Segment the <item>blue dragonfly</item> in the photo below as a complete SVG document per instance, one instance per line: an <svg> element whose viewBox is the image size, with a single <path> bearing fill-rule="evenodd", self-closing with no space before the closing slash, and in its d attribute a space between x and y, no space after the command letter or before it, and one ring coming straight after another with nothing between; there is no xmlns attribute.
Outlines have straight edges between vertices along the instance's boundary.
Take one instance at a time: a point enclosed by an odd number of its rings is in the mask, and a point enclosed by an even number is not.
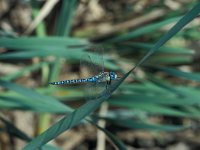
<svg viewBox="0 0 200 150"><path fill-rule="evenodd" d="M53 82L48 83L50 84L55 85L72 84L83 83L103 82L107 82L108 85L110 85L112 80L116 80L117 78L117 74L114 72L100 72L99 74L88 78L78 79L65 80Z"/></svg>
<svg viewBox="0 0 200 150"><path fill-rule="evenodd" d="M96 47L91 49L90 48L89 52L81 57L80 66L82 68L87 68L89 71L91 75L83 78L77 79L61 80L63 81L50 82L49 84L55 85L74 84L84 83L85 84L84 88L86 99L92 99L100 95L103 90L108 89L109 85L111 85L112 81L116 80L119 78L116 73L112 71L106 72L104 70L103 52L103 48L98 47L97 49Z"/></svg>

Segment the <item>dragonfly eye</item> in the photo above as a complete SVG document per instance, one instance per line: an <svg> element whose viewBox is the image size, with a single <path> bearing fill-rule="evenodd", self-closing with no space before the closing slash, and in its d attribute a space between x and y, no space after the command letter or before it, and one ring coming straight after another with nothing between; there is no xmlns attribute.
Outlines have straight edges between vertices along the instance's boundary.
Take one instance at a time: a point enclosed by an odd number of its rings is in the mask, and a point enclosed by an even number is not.
<svg viewBox="0 0 200 150"><path fill-rule="evenodd" d="M111 80L115 80L117 77L116 73L112 72L110 72L110 76Z"/></svg>

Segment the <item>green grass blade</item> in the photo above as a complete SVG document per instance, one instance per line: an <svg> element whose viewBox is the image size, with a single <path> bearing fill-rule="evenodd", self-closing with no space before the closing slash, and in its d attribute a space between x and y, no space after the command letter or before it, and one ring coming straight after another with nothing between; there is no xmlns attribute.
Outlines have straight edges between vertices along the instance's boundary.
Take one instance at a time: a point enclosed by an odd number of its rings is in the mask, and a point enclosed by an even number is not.
<svg viewBox="0 0 200 150"><path fill-rule="evenodd" d="M127 149L123 142L120 140L114 135L109 131L104 128L101 127L97 124L92 121L88 120L86 121L88 121L95 126L100 130L106 134L115 145L119 150L127 150Z"/></svg>
<svg viewBox="0 0 200 150"><path fill-rule="evenodd" d="M35 30L37 36L43 37L46 36L46 29L44 21L42 21L42 22L38 24ZM39 2L37 1L31 1L32 9L32 14L33 18L36 18L39 14L40 10L39 6Z"/></svg>
<svg viewBox="0 0 200 150"><path fill-rule="evenodd" d="M0 47L5 48L10 48L14 50L30 50L51 49L53 48L54 49L62 47L63 48L67 48L68 46L81 45L85 45L90 43L86 40L77 38L65 37L57 37L53 36L51 37L29 37L11 38L1 38L0 41Z"/></svg>
<svg viewBox="0 0 200 150"><path fill-rule="evenodd" d="M40 94L32 90L21 86L13 83L1 80L0 81L0 86L4 87L4 88L12 90L22 95L26 98L30 98L32 99L27 99L26 104L27 106L32 107L34 106L35 107L42 110L49 110L49 112L61 112L65 113L71 111L72 109L61 103L55 99L51 97Z"/></svg>
<svg viewBox="0 0 200 150"><path fill-rule="evenodd" d="M162 47L160 48L159 48L158 52L163 53L179 54L190 55L194 54L195 53L194 50L184 48L176 47L177 48L171 47ZM125 44L128 46L136 48L141 48L144 50L146 50L150 49L154 46L153 44L145 43L137 42L133 42L135 43ZM135 49L137 50L139 49Z"/></svg>
<svg viewBox="0 0 200 150"><path fill-rule="evenodd" d="M169 30L163 37L161 37L159 41L155 43L155 44L149 51L139 62L135 67L139 66L141 64L150 56L154 53L164 44L170 39L186 25L190 22L197 16L198 16L198 15L200 11L200 2L198 3L196 4L198 5L196 5L187 13Z"/></svg>
<svg viewBox="0 0 200 150"><path fill-rule="evenodd" d="M173 93L177 96L183 97L187 97L188 96L184 93L186 92L183 92L176 88L172 85L159 78L156 78L155 76L148 74L148 78L150 82L151 80L151 82L159 87L171 92L172 93Z"/></svg>
<svg viewBox="0 0 200 150"><path fill-rule="evenodd" d="M14 52L6 54L4 54L0 55L0 59L7 59L11 58L16 59L29 59L35 57L43 57L41 58L45 57L50 56L58 57L62 57L70 59L74 59L79 60L81 55L85 53L84 52L76 50L75 48L73 53L72 50L59 49L58 47L57 51L49 50L38 50L24 51Z"/></svg>
<svg viewBox="0 0 200 150"><path fill-rule="evenodd" d="M187 106L191 105L200 104L200 99L191 99L187 97L186 98L171 96L169 96L165 94L159 95L155 93L152 93L152 95L136 94L125 95L121 95L115 96L110 99L109 98L109 103L113 104L117 104L119 106L126 106L131 105L129 106L140 103L148 105L149 104L158 104L170 106L182 106L187 105Z"/></svg>
<svg viewBox="0 0 200 150"><path fill-rule="evenodd" d="M69 1L62 1L62 3L63 3L61 8L60 15L59 15L56 27L56 35L66 35L68 36L70 32L72 21L72 20L76 6L77 2L77 0L71 0Z"/></svg>
<svg viewBox="0 0 200 150"><path fill-rule="evenodd" d="M113 102L111 103L113 106L117 106L121 107L124 106L124 107L136 110L140 110L141 112L141 110L150 114L155 115L155 114L158 115L174 116L179 117L197 117L193 115L179 110L177 110L173 108L167 107L169 106L164 106L156 104L137 103L131 104L124 104L126 103L119 105L119 102Z"/></svg>
<svg viewBox="0 0 200 150"><path fill-rule="evenodd" d="M145 26L131 32L129 32L126 34L118 36L108 40L107 42L110 42L115 43L124 41L132 39L147 33L149 33L158 29L163 26L171 23L176 21L180 19L180 17L174 17L176 18L172 18L159 22L160 23L156 23L149 25Z"/></svg>
<svg viewBox="0 0 200 150"><path fill-rule="evenodd" d="M61 48L60 50L58 47L56 51L50 49L40 50L39 50L21 51L9 53L3 54L0 55L0 59L2 60L9 59L29 59L35 57L39 57L43 58L49 56L59 57L69 59L67 60L79 61L81 57L84 54L86 54L86 52L79 49L67 49ZM118 70L119 68L115 63L110 61L108 59L104 61L104 65L106 69L107 68L114 70ZM92 55L91 53L90 56ZM96 64L99 65L101 64Z"/></svg>
<svg viewBox="0 0 200 150"><path fill-rule="evenodd" d="M172 65L177 64L175 65L182 64L188 64L193 62L193 57L190 55L173 55L169 57L169 56L160 55L158 58L158 55L156 56L151 57L151 58L148 62L148 64L154 64L158 65L156 64Z"/></svg>
<svg viewBox="0 0 200 150"><path fill-rule="evenodd" d="M31 72L39 69L44 65L50 64L52 62L39 62L39 63L31 65L32 66L28 66L22 69L21 70L14 73L9 74L0 78L3 80L7 80L8 81L13 80L17 78L27 74Z"/></svg>
<svg viewBox="0 0 200 150"><path fill-rule="evenodd" d="M11 135L25 141L31 141L31 138L15 126L10 122L6 120L2 117L0 115L0 120L5 124L6 128L6 132ZM45 145L43 148L42 146L43 150L60 150L59 148L49 145Z"/></svg>
<svg viewBox="0 0 200 150"><path fill-rule="evenodd" d="M170 131L168 132L179 131L184 130L190 128L187 126L188 127L183 126L175 125L177 126L173 125L163 125L159 124L147 123L139 121L135 121L127 119L116 119L118 120L110 119L105 119L113 123L114 124L124 127L134 129L146 130L150 131L148 130L159 131Z"/></svg>
<svg viewBox="0 0 200 150"><path fill-rule="evenodd" d="M20 139L24 140L25 141L30 141L31 139L31 138L27 136L24 132L21 131L17 128L10 122L6 120L2 117L0 115L0 120L4 123L7 129L6 131L10 134L14 136L19 138Z"/></svg>
<svg viewBox="0 0 200 150"><path fill-rule="evenodd" d="M171 75L174 76L187 79L196 81L200 81L200 74L198 73L191 73L185 72L175 69L167 67L155 66L149 66L149 67L157 70L162 71Z"/></svg>
<svg viewBox="0 0 200 150"><path fill-rule="evenodd" d="M37 108L32 107L34 106L30 107L30 106L26 104L27 103L22 101L24 100L11 96L0 96L0 108L1 110L6 109L13 109L28 110L37 110Z"/></svg>
<svg viewBox="0 0 200 150"><path fill-rule="evenodd" d="M145 83L139 84L140 83L136 84L124 84L120 86L120 89L123 90L133 93L149 94L154 93L157 95L166 95L171 96L172 94L164 89L161 88L146 80L145 79Z"/></svg>

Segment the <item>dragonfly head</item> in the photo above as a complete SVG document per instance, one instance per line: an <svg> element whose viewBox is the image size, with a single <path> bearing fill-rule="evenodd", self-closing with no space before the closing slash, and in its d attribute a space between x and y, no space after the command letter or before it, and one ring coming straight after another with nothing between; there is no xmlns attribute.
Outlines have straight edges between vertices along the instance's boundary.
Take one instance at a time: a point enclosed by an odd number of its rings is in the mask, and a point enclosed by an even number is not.
<svg viewBox="0 0 200 150"><path fill-rule="evenodd" d="M117 78L117 74L114 72L109 72L109 73L111 80L116 80Z"/></svg>

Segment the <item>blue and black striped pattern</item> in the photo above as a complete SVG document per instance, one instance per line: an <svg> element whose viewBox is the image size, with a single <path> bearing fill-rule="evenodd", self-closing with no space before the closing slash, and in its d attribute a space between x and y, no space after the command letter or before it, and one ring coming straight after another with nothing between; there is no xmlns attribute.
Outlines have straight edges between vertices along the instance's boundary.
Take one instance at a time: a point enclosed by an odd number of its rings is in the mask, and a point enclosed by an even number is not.
<svg viewBox="0 0 200 150"><path fill-rule="evenodd" d="M78 79L66 80L54 82L50 82L49 84L55 85L70 84L82 83L91 82L96 82L97 80L97 78L96 77L92 77L90 78L82 79Z"/></svg>
<svg viewBox="0 0 200 150"><path fill-rule="evenodd" d="M56 85L71 84L83 83L94 82L102 82L109 81L117 79L117 75L113 72L102 72L97 75L89 78L81 79L64 80L63 81L51 82L48 84Z"/></svg>

